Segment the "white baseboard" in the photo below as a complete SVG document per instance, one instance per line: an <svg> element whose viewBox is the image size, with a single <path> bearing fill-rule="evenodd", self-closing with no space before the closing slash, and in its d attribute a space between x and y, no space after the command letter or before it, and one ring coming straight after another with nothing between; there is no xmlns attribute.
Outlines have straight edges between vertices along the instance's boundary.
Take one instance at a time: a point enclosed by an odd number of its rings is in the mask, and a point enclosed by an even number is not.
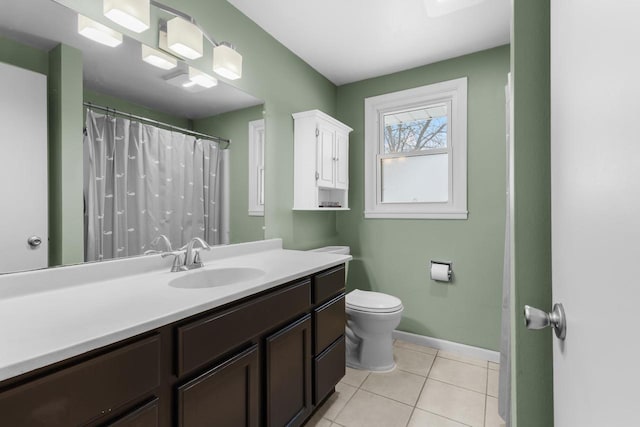
<svg viewBox="0 0 640 427"><path fill-rule="evenodd" d="M395 330L393 333L393 338L398 339L420 345L426 346L440 350L456 353L460 355L480 359L487 360L492 362L499 363L500 359L500 353L496 351L486 349L467 345L445 340L424 336L402 331Z"/></svg>

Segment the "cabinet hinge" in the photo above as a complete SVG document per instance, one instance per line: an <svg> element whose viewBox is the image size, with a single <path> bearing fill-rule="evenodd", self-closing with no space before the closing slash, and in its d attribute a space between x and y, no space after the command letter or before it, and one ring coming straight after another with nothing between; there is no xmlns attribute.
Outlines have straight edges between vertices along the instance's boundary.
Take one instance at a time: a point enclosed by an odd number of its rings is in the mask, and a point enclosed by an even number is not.
<svg viewBox="0 0 640 427"><path fill-rule="evenodd" d="M319 135L319 130L317 127L315 131L315 136L318 137Z"/></svg>
<svg viewBox="0 0 640 427"><path fill-rule="evenodd" d="M319 174L317 171L315 174L315 179L318 180L319 178Z"/></svg>

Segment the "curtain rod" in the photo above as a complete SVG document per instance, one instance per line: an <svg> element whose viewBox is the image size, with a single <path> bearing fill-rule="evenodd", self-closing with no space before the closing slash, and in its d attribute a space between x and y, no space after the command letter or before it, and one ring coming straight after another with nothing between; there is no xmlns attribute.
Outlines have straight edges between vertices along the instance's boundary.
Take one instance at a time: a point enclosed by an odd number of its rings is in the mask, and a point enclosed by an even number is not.
<svg viewBox="0 0 640 427"><path fill-rule="evenodd" d="M231 141L227 139L198 132L166 123L129 113L117 110L116 108L102 106L84 101L83 105L89 108L105 111L105 112L115 114L151 124L159 126L171 131L175 130L188 135L202 138L214 141L220 143L226 143L224 149L228 148L231 143Z"/></svg>

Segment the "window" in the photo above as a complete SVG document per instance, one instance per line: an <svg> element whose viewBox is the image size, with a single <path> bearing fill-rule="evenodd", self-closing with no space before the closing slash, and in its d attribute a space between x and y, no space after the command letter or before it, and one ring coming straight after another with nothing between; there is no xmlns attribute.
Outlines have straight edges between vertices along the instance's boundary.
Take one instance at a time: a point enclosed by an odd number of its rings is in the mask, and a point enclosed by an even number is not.
<svg viewBox="0 0 640 427"><path fill-rule="evenodd" d="M453 80L365 99L365 218L410 218L467 219L466 142L467 78Z"/></svg>
<svg viewBox="0 0 640 427"><path fill-rule="evenodd" d="M251 216L264 216L264 158L265 136L265 126L264 119L249 122L249 191L248 214Z"/></svg>

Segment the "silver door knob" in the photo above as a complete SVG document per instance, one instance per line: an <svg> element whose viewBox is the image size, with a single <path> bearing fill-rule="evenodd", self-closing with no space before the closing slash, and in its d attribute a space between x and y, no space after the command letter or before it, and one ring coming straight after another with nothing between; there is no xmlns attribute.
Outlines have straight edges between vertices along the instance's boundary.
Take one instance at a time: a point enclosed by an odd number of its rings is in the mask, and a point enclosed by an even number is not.
<svg viewBox="0 0 640 427"><path fill-rule="evenodd" d="M553 327L556 335L559 339L564 340L566 336L566 318L562 304L554 304L552 312L548 313L542 310L526 305L524 307L525 326L529 329L542 329L549 326Z"/></svg>
<svg viewBox="0 0 640 427"><path fill-rule="evenodd" d="M34 236L29 237L27 241L30 247L33 249L37 248L42 243L42 239L38 236L34 235Z"/></svg>

